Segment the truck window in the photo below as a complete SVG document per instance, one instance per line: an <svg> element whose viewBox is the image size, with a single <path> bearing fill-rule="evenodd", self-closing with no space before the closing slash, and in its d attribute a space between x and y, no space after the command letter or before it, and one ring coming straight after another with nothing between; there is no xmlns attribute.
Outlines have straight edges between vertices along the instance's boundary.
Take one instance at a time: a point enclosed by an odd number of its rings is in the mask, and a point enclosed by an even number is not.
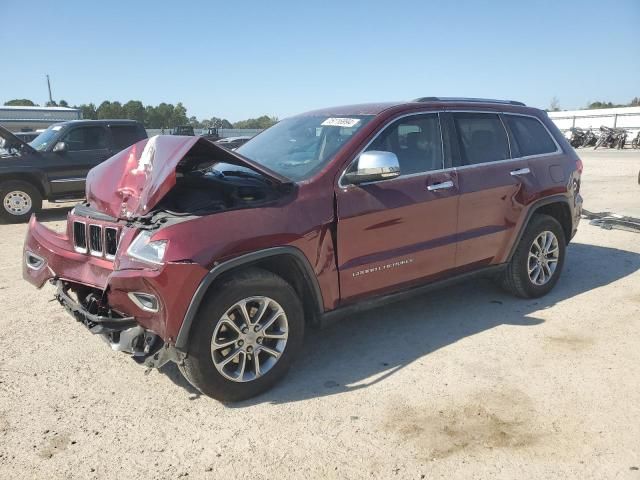
<svg viewBox="0 0 640 480"><path fill-rule="evenodd" d="M88 127L78 127L74 128L63 137L62 141L66 143L68 151L97 150L107 148L107 142L106 133L103 127L95 126L90 126Z"/></svg>
<svg viewBox="0 0 640 480"><path fill-rule="evenodd" d="M112 134L114 145L116 150L120 151L143 139L144 137L137 126L119 125L111 125L109 127Z"/></svg>

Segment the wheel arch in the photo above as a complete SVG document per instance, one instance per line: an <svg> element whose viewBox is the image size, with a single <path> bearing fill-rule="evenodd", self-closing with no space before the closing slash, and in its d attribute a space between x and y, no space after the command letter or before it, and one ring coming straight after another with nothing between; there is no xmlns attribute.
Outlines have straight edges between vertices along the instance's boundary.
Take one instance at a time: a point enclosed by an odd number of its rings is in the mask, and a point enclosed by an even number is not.
<svg viewBox="0 0 640 480"><path fill-rule="evenodd" d="M539 214L546 214L556 219L562 227L565 235L565 241L567 245L570 242L573 226L571 211L568 199L562 195L558 195L539 200L534 203L529 209L515 241L512 246L508 257L507 262L511 260L526 228L534 215Z"/></svg>
<svg viewBox="0 0 640 480"><path fill-rule="evenodd" d="M289 283L297 292L304 308L305 318L315 324L319 321L319 317L323 312L323 305L322 294L314 271L305 255L297 248L290 246L270 248L246 254L221 263L214 266L200 283L190 303L177 336L175 344L176 349L186 352L190 333L197 313L205 297L212 287L229 276L249 268L260 268L271 272L279 276Z"/></svg>
<svg viewBox="0 0 640 480"><path fill-rule="evenodd" d="M36 172L13 172L9 173L0 173L0 184L1 184L7 181L23 181L33 185L34 189L35 187L44 199L47 199L48 193L45 188L45 184L43 180L42 175Z"/></svg>

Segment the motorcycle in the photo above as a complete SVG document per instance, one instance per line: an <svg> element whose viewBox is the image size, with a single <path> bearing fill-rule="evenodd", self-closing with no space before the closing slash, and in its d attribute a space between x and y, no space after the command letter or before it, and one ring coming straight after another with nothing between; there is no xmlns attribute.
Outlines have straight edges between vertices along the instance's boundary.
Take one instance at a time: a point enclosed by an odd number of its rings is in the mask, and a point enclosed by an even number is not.
<svg viewBox="0 0 640 480"><path fill-rule="evenodd" d="M573 127L570 129L571 135L570 139L569 137L569 142L572 147L577 148L583 145L585 134L584 130L578 127Z"/></svg>
<svg viewBox="0 0 640 480"><path fill-rule="evenodd" d="M581 146L583 147L594 146L596 143L598 138L591 128L589 128L584 134L584 138L583 142Z"/></svg>
<svg viewBox="0 0 640 480"><path fill-rule="evenodd" d="M631 145L633 149L639 149L640 147L640 132L639 130L635 138L632 140ZM639 184L640 182L640 174L639 176Z"/></svg>
<svg viewBox="0 0 640 480"><path fill-rule="evenodd" d="M600 126L600 133L596 143L594 147L594 150L602 146L607 148L611 148L613 146L615 138L615 133L613 129L605 126Z"/></svg>
<svg viewBox="0 0 640 480"><path fill-rule="evenodd" d="M612 146L612 148L616 148L620 150L624 149L626 142L627 136L627 132L625 129L619 128L621 129L616 129L614 135L614 142Z"/></svg>

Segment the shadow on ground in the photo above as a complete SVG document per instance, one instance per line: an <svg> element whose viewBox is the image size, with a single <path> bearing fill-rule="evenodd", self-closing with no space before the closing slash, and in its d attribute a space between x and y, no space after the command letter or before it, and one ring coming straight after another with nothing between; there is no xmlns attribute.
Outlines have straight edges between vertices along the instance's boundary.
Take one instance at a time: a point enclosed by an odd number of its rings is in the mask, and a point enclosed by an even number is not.
<svg viewBox="0 0 640 480"><path fill-rule="evenodd" d="M284 403L361 389L382 381L412 362L462 339L501 325L515 325L523 327L522 335L531 335L526 328L538 325L544 321L530 315L568 299L616 281L640 269L640 255L632 252L585 244L573 244L569 247L567 260L561 278L553 291L545 297L532 300L517 299L505 293L488 279L473 280L447 289L436 291L399 303L391 304L345 318L325 330L308 330L304 351L285 379L273 389L251 400L230 405L235 408L266 402ZM194 396L198 392L182 377L175 365L162 369L171 380Z"/></svg>

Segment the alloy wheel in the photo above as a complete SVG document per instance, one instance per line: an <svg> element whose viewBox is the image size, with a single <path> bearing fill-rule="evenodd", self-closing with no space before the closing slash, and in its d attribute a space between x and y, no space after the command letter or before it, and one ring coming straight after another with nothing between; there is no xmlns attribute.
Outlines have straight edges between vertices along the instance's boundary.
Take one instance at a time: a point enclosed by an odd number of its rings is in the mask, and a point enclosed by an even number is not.
<svg viewBox="0 0 640 480"><path fill-rule="evenodd" d="M560 251L557 238L553 232L549 231L542 231L534 240L530 247L528 257L528 275L532 283L539 286L544 285L551 279L555 272L558 264Z"/></svg>
<svg viewBox="0 0 640 480"><path fill-rule="evenodd" d="M281 357L286 347L288 335L288 323L285 311L276 301L268 297L258 296L246 298L236 303L224 313L218 321L213 333L211 344L211 354L213 362L218 372L231 381L240 382L249 382L261 377L269 372L276 364Z"/></svg>

